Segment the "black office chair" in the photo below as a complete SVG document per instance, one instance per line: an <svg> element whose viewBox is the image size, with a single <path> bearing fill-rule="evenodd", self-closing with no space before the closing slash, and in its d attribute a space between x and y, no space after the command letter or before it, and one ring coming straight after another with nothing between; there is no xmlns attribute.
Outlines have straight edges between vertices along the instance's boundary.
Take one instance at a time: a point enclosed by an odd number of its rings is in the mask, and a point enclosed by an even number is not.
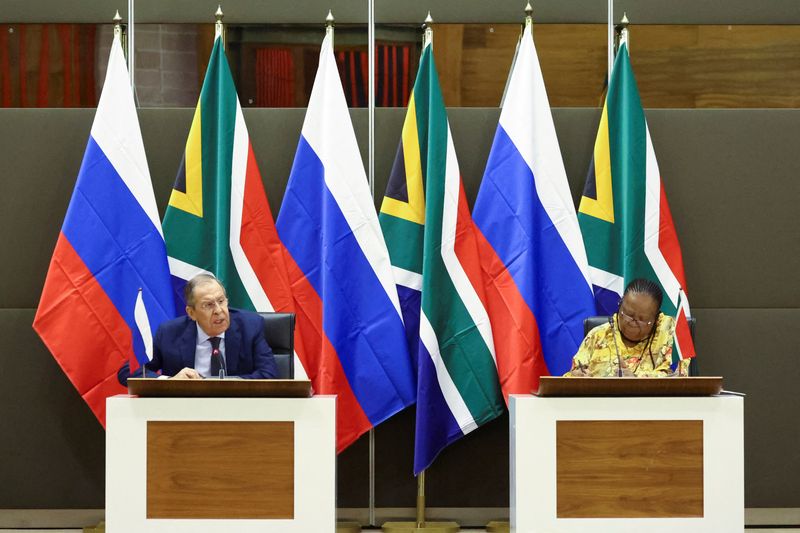
<svg viewBox="0 0 800 533"><path fill-rule="evenodd" d="M262 312L260 314L264 319L264 333L265 339L271 348L274 354L277 370L276 378L283 379L294 379L294 343L295 313L284 313Z"/></svg>
<svg viewBox="0 0 800 533"><path fill-rule="evenodd" d="M594 328L603 324L608 323L609 317L607 316L593 316L584 320L584 337ZM689 376L700 376L697 362L697 357L691 359L689 367ZM692 341L695 337L695 328L696 318L691 316L688 320Z"/></svg>

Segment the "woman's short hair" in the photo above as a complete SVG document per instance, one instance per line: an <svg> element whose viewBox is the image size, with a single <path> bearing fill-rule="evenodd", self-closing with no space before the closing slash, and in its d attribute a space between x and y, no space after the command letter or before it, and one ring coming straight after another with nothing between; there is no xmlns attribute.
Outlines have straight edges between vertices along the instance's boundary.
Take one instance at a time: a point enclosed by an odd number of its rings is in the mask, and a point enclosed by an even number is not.
<svg viewBox="0 0 800 533"><path fill-rule="evenodd" d="M627 286L623 294L623 298L630 293L641 294L646 294L652 297L656 301L659 311L663 302L663 291L657 283L645 278L638 278L631 281Z"/></svg>

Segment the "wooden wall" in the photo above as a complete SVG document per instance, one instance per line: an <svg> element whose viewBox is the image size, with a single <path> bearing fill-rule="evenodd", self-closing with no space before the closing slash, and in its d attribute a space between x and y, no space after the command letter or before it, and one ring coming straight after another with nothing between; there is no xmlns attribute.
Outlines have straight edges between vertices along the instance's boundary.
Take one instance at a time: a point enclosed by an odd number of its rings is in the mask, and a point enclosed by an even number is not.
<svg viewBox="0 0 800 533"><path fill-rule="evenodd" d="M630 52L644 107L649 108L800 108L800 25L642 25L630 27ZM443 93L448 106L480 107L499 105L520 29L518 24L440 24L435 27L434 44ZM602 102L606 72L606 26L601 24L534 24L534 38L551 104L555 107L594 107Z"/></svg>

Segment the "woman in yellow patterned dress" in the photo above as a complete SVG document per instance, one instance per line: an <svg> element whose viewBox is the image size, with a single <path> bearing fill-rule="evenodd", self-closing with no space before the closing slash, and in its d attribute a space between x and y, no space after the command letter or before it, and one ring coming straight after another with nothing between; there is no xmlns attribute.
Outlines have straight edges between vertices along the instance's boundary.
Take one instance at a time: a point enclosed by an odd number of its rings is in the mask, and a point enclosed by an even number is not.
<svg viewBox="0 0 800 533"><path fill-rule="evenodd" d="M672 369L672 356L674 319L660 312L663 294L659 286L650 280L640 278L632 281L626 288L617 313L610 317L608 323L594 328L587 335L573 358L571 369L564 375L575 377L664 377L678 374L687 375L689 360L682 361L676 373Z"/></svg>

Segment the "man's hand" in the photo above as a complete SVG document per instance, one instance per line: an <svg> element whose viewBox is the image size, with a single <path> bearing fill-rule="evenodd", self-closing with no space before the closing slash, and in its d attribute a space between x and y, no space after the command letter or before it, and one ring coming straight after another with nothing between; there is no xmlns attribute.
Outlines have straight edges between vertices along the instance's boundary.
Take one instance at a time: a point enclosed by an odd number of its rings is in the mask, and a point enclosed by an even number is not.
<svg viewBox="0 0 800 533"><path fill-rule="evenodd" d="M184 367L180 372L170 378L171 379L203 379L201 375L193 368Z"/></svg>

